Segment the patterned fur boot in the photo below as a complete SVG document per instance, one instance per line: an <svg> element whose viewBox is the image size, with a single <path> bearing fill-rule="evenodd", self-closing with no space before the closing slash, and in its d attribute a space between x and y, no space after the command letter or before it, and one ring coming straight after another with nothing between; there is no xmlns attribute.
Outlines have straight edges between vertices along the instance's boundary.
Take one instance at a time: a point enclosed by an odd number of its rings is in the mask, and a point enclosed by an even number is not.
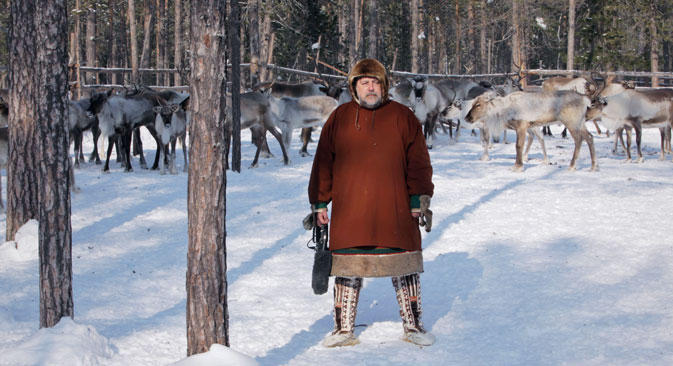
<svg viewBox="0 0 673 366"><path fill-rule="evenodd" d="M356 278L336 277L334 288L334 317L335 327L334 331L323 340L322 344L326 347L351 346L359 343L353 332L360 290L362 287L362 278Z"/></svg>
<svg viewBox="0 0 673 366"><path fill-rule="evenodd" d="M400 314L403 321L404 333L403 340L422 346L427 346L432 345L435 341L435 337L424 329L421 320L422 311L421 308L420 277L418 273L407 275L408 276L393 277L392 280L397 296L398 303L400 307Z"/></svg>

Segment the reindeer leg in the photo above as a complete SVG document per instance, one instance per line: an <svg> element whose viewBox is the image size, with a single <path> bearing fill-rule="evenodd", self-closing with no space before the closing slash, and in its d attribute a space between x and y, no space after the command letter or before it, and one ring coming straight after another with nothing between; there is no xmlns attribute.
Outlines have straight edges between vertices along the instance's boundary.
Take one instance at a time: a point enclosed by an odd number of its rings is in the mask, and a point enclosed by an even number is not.
<svg viewBox="0 0 673 366"><path fill-rule="evenodd" d="M602 133L600 128L596 120L592 120L592 121L594 124L595 125L597 134L600 135Z"/></svg>
<svg viewBox="0 0 673 366"><path fill-rule="evenodd" d="M523 162L527 162L529 161L528 157L529 151L533 141L534 137L533 132L532 134L531 129L528 129L527 132L527 136L528 136L526 145L525 149L523 153Z"/></svg>
<svg viewBox="0 0 673 366"><path fill-rule="evenodd" d="M80 160L84 162L85 160L85 158L83 154L83 147L82 149L83 141L83 132L84 131L80 130L78 132L78 138L77 138L79 145L79 156Z"/></svg>
<svg viewBox="0 0 673 366"><path fill-rule="evenodd" d="M145 126L148 130L153 138L154 138L157 148L155 158L153 165L151 169L153 170L157 170L158 168L160 156L160 150L159 146L163 145L163 143L158 135L154 126L150 124L149 124Z"/></svg>
<svg viewBox="0 0 673 366"><path fill-rule="evenodd" d="M174 175L178 174L176 166L176 151L175 153L176 147L176 142L177 142L175 137L174 136L171 140L171 144L170 163L170 173Z"/></svg>
<svg viewBox="0 0 673 366"><path fill-rule="evenodd" d="M524 171L523 162L523 151L528 123L521 121L514 121L516 128L516 153L515 164L511 171L520 172Z"/></svg>
<svg viewBox="0 0 673 366"><path fill-rule="evenodd" d="M532 129L533 133L537 138L541 146L543 154L543 163L549 165L550 163L547 155L546 148L543 135L540 128L536 127Z"/></svg>
<svg viewBox="0 0 673 366"><path fill-rule="evenodd" d="M139 156L140 164L142 169L147 169L147 164L144 155L143 147L141 137L140 131L140 127L134 128L132 133L133 137L132 139L133 143L133 156ZM131 151L130 148L130 139L129 142L129 151ZM157 169L154 166L153 169Z"/></svg>
<svg viewBox="0 0 673 366"><path fill-rule="evenodd" d="M166 174L166 167L167 167L169 163L168 158L168 144L165 144L161 143L158 147L157 151L157 155L159 155L159 150L163 151L164 158L162 163L160 167L160 172L161 176Z"/></svg>
<svg viewBox="0 0 673 366"><path fill-rule="evenodd" d="M188 155L186 143L186 133L184 133L179 136L182 148L183 154L183 162L184 160L183 168L183 172L188 173Z"/></svg>
<svg viewBox="0 0 673 366"><path fill-rule="evenodd" d="M101 133L99 129L97 123L96 125L92 127L93 143L94 145L93 150L90 156L89 161L95 161L96 166L101 164L101 163L98 151L98 148L97 143Z"/></svg>
<svg viewBox="0 0 673 366"><path fill-rule="evenodd" d="M106 161L103 168L102 172L109 172L109 163L112 150L115 145L115 141L112 137L108 137L108 147L106 157Z"/></svg>
<svg viewBox="0 0 673 366"><path fill-rule="evenodd" d="M482 155L480 159L482 161L488 161L489 159L489 155L488 151L490 142L490 132L486 126L482 126L484 127L480 127L480 136L482 144L484 150Z"/></svg>
<svg viewBox="0 0 673 366"><path fill-rule="evenodd" d="M642 153L641 146L642 132L641 121L637 121L637 122L634 127L636 134L636 142L637 146L638 156L637 162L640 163L644 161L644 159Z"/></svg>
<svg viewBox="0 0 673 366"><path fill-rule="evenodd" d="M272 127L268 129L268 133L269 131L278 141L282 151L283 157L284 165L288 165L289 163L289 158L287 154L285 146L284 146L282 141L282 137L278 131L273 126L269 126Z"/></svg>
<svg viewBox="0 0 673 366"><path fill-rule="evenodd" d="M300 155L304 157L308 156L312 156L307 152L307 147L309 143L311 140L312 126L311 128L303 129L302 130L301 136L302 140L302 147L300 151ZM286 148L291 145L287 144Z"/></svg>
<svg viewBox="0 0 673 366"><path fill-rule="evenodd" d="M125 134L124 135L123 141L121 149L123 157L122 158L125 163L125 172L132 172L133 170L131 163L131 145L132 133L130 132ZM142 158L142 153L141 156Z"/></svg>
<svg viewBox="0 0 673 366"><path fill-rule="evenodd" d="M587 130L583 122L581 127L583 127L580 131L582 137L586 142L589 148L591 160L591 171L598 171L599 168L596 155L593 135ZM581 146L581 140L580 143Z"/></svg>
<svg viewBox="0 0 673 366"><path fill-rule="evenodd" d="M661 127L660 129L659 127L661 142L661 148L659 160L662 161L666 160L665 159L666 139L666 131L665 127Z"/></svg>

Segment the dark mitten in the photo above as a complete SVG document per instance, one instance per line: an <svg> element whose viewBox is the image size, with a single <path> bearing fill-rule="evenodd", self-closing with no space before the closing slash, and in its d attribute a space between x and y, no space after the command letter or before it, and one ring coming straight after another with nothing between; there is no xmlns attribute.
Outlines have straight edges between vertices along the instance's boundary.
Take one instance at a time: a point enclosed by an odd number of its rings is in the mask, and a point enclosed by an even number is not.
<svg viewBox="0 0 673 366"><path fill-rule="evenodd" d="M429 209L430 205L431 197L427 195L420 195L420 207L421 211L420 220L420 226L425 226L426 232L430 232L432 225L432 218L433 212Z"/></svg>

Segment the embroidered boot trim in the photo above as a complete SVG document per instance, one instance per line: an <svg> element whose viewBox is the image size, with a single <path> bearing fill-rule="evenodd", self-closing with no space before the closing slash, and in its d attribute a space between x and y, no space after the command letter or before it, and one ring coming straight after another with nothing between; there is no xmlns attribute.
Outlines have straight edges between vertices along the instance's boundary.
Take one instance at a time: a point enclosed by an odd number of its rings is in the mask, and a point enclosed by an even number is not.
<svg viewBox="0 0 673 366"><path fill-rule="evenodd" d="M354 330L354 326L359 296L363 281L362 278L336 277L334 288L334 315L335 328L332 334L341 333L352 333Z"/></svg>
<svg viewBox="0 0 673 366"><path fill-rule="evenodd" d="M414 332L421 333L425 333L421 319L422 312L421 308L420 277L418 273L409 275L396 277L392 277L393 285L395 289L402 319L405 333Z"/></svg>

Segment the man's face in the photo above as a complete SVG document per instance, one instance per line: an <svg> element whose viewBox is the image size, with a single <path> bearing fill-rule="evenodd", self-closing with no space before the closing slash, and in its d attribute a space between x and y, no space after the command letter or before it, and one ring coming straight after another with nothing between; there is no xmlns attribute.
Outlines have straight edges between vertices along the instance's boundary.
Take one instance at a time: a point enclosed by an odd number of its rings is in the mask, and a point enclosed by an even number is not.
<svg viewBox="0 0 673 366"><path fill-rule="evenodd" d="M366 107L373 107L381 102L382 94L382 90L380 82L376 78L370 77L360 77L356 82L356 93L362 104Z"/></svg>

